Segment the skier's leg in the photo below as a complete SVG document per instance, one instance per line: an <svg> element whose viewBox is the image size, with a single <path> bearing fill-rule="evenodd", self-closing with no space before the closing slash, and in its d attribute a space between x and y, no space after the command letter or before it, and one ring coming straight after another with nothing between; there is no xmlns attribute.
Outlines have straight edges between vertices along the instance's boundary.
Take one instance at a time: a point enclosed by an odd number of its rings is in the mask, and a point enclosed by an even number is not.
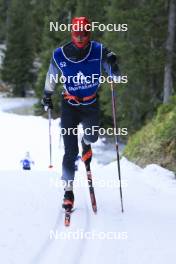
<svg viewBox="0 0 176 264"><path fill-rule="evenodd" d="M79 152L78 145L78 141L76 133L75 134L73 130L75 127L76 129L79 122L79 116L75 108L69 105L68 104L68 103L63 101L62 103L61 116L61 127L64 132L63 139L64 143L64 147L65 153L63 157L62 168L62 180L64 181L65 191L63 207L66 209L69 209L73 207L74 198L73 189L73 183L75 172L75 162Z"/></svg>
<svg viewBox="0 0 176 264"><path fill-rule="evenodd" d="M98 102L95 103L87 106L86 105L82 112L82 121L84 133L84 135L82 139L82 160L85 162L86 166L89 164L89 166L92 158L92 154L91 143L93 143L97 141L98 139L98 132L100 119L99 106Z"/></svg>
<svg viewBox="0 0 176 264"><path fill-rule="evenodd" d="M71 135L72 134L68 135L64 135L63 137L65 153L64 153L62 165L62 180L67 181L72 181L74 180L75 170L75 162L79 152L78 147L78 143L77 136L75 135Z"/></svg>

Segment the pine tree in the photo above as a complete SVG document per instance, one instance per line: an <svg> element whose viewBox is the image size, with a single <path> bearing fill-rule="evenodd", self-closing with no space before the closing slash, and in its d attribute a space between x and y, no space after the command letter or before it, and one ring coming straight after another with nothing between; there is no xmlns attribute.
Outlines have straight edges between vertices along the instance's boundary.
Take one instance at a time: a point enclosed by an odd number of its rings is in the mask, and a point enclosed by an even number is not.
<svg viewBox="0 0 176 264"><path fill-rule="evenodd" d="M40 54L40 53L42 50L42 40L45 23L45 18L49 13L50 0L44 0L36 1L38 0L33 0L31 1L32 9L33 28L33 34L34 50L36 55Z"/></svg>
<svg viewBox="0 0 176 264"><path fill-rule="evenodd" d="M68 31L50 31L50 22L54 23L58 22L58 25L63 24L67 24L71 23L71 18L75 12L75 0L66 2L66 4L64 0L52 0L50 1L49 12L48 14L45 18L45 23L43 35L42 40L42 47L41 58L42 66L40 69L35 88L37 96L40 98L42 97L45 81L46 75L50 62L52 56L53 50L62 45L70 41L70 32ZM53 97L56 112L58 115L58 113L60 109L60 102L62 85L58 84L57 86L56 84L56 91ZM39 108L38 110L37 108L37 113L41 113L41 108Z"/></svg>
<svg viewBox="0 0 176 264"><path fill-rule="evenodd" d="M13 95L18 96L25 96L27 89L31 87L32 81L33 54L32 21L31 13L32 15L31 5L29 0L19 1L21 0L12 0L8 15L9 17L8 27L7 44L7 48L4 61L2 73L2 79L12 85L13 91Z"/></svg>
<svg viewBox="0 0 176 264"><path fill-rule="evenodd" d="M164 72L164 91L163 102L165 103L169 103L171 96L173 92L173 68L174 50L175 34L176 28L175 23L176 25L176 1L174 0L170 0L169 5L168 24L168 34L166 42L166 60Z"/></svg>
<svg viewBox="0 0 176 264"><path fill-rule="evenodd" d="M133 1L129 0L112 0L111 4L108 8L108 22L111 23L121 24L123 23L128 24L128 32L107 32L104 37L104 41L113 48L113 49L120 57L120 66L122 75L128 75L128 84L126 85L122 84L117 86L118 96L118 103L119 119L121 127L129 127L129 132L133 132L141 127L146 121L146 120L151 118L157 107L162 101L162 84L163 80L164 52L163 47L165 39L166 27L167 9L164 0L153 1L155 0L143 1L137 0ZM109 101L104 97L104 109L108 108Z"/></svg>
<svg viewBox="0 0 176 264"><path fill-rule="evenodd" d="M8 19L7 12L9 6L10 0L0 0L0 15L1 13L0 20L0 43L3 43L4 42L6 37L7 23Z"/></svg>

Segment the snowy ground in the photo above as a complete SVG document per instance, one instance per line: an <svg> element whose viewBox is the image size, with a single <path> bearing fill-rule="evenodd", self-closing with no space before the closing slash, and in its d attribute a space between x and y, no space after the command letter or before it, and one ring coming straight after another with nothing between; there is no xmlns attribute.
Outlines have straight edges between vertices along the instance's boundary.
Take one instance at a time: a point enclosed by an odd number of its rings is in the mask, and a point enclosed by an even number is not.
<svg viewBox="0 0 176 264"><path fill-rule="evenodd" d="M5 97L4 93L0 93L0 111L13 111L14 109L25 107L29 107L33 105L33 104L37 102L37 99L33 98L17 98Z"/></svg>
<svg viewBox="0 0 176 264"><path fill-rule="evenodd" d="M75 264L115 263L124 264L174 264L176 257L175 245L176 237L176 230L175 226L176 218L176 183L173 173L154 164L142 169L122 157L121 163L125 212L121 214L117 175L116 162L103 166L94 159L92 165L98 208L98 214L94 215L91 208L83 163L79 163L79 171L76 176L75 188L75 211L72 215L71 226L67 229L63 224L63 214L61 207L63 192L60 181L63 146L59 139L58 120L52 122L53 150L53 169L48 170L48 121L40 117L18 115L0 112L0 199L1 203L0 210L0 254L1 264L48 264L52 263ZM26 151L30 151L32 157L36 164L31 171L22 171L20 161Z"/></svg>

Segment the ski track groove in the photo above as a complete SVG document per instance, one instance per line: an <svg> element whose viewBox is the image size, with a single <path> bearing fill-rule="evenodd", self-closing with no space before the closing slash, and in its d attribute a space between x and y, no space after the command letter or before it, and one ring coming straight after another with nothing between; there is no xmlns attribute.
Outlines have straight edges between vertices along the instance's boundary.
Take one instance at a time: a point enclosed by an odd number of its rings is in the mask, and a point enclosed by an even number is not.
<svg viewBox="0 0 176 264"><path fill-rule="evenodd" d="M79 214L79 207L76 206L75 211L72 215L71 218L70 227L66 227L64 225L64 221L63 212L60 210L57 216L57 218L54 226L51 230L56 230L57 229L61 231L65 230L69 231L69 228L71 228L74 223L74 218L80 218L80 223L81 223L83 219L82 214L86 215L84 217L84 225L80 228L84 233L90 231L91 225L90 215L94 214L93 213L92 208L89 204L91 205L90 196L89 192L88 194L83 192L83 200L84 200L82 209ZM84 259L86 252L86 246L88 242L87 240L83 238L84 239L80 239L64 240L60 241L62 244L62 251L61 249L57 258L59 262L59 264L62 258L64 262L63 256L64 256L63 252L67 252L68 246L68 242L70 243L74 243L75 245L75 250L71 251L72 253L73 254L69 254L69 259L67 259L66 263L73 264L80 264L82 263L82 259ZM45 257L50 250L57 242L57 240L52 240L49 236L40 248L37 254L33 257L31 262L29 263L32 264L36 264L43 263L42 260L45 261ZM79 227L77 221L75 221L76 226L73 227L77 229ZM78 211L78 216L77 213L77 209ZM73 228L73 232L75 231Z"/></svg>
<svg viewBox="0 0 176 264"><path fill-rule="evenodd" d="M77 247L77 254L75 254L75 257L74 262L70 262L70 264L80 264L78 263L82 264L82 260L84 256L86 246L87 242L85 239L80 239L79 242L80 240L79 245L79 247ZM86 211L85 224L84 232L86 232L90 231L90 221L91 223L90 218L90 209L88 205L88 202L84 194L84 201L85 207L83 208L87 210L84 211ZM84 240L84 244L83 242Z"/></svg>
<svg viewBox="0 0 176 264"><path fill-rule="evenodd" d="M36 264L40 263L43 258L44 258L48 251L51 247L54 242L54 240L51 240L49 235L48 237L41 247L36 255L35 255L30 263L31 264ZM53 228L50 230L53 230L57 229L60 225L60 223L62 219L62 212L63 211L59 210L56 220L55 224Z"/></svg>
<svg viewBox="0 0 176 264"><path fill-rule="evenodd" d="M85 249L87 241L84 239L71 239L73 240L68 240L62 241L64 244L63 249L62 247L63 252L60 252L58 257L57 255L58 261L59 264L61 260L61 258L64 262L62 263L73 264L78 264L83 262L81 261L84 256ZM71 217L70 227L65 227L65 230L69 230L74 224L74 219L76 216L77 220L79 217L81 219L79 221L82 221L82 214L86 215L85 216L84 218L85 218L83 227L79 228L83 230L83 232L88 232L86 231L90 230L90 213L91 213L88 203L89 202L83 194L84 199L83 197L84 201L83 210L80 210L80 214L76 215L75 214L77 211L77 209L79 213L79 208L77 205L75 212ZM75 245L75 250L71 251L71 255L69 252L69 259L66 260L62 259L64 254L62 253L64 252L68 252L68 246L69 248L68 242ZM76 226L73 227L77 229L80 226L78 222L78 221L75 221L76 225ZM75 231L74 229L73 232Z"/></svg>

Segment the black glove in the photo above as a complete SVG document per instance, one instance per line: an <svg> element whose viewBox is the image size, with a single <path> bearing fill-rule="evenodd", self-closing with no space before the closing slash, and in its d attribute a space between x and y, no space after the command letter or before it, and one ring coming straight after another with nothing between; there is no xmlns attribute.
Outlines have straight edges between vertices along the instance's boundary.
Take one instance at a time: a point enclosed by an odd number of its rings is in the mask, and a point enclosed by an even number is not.
<svg viewBox="0 0 176 264"><path fill-rule="evenodd" d="M107 63L112 66L113 65L117 62L117 57L115 53L111 52L107 54Z"/></svg>
<svg viewBox="0 0 176 264"><path fill-rule="evenodd" d="M49 109L53 109L53 105L51 97L51 95L46 95L48 96L45 95L41 101L41 103L45 110L46 111Z"/></svg>

